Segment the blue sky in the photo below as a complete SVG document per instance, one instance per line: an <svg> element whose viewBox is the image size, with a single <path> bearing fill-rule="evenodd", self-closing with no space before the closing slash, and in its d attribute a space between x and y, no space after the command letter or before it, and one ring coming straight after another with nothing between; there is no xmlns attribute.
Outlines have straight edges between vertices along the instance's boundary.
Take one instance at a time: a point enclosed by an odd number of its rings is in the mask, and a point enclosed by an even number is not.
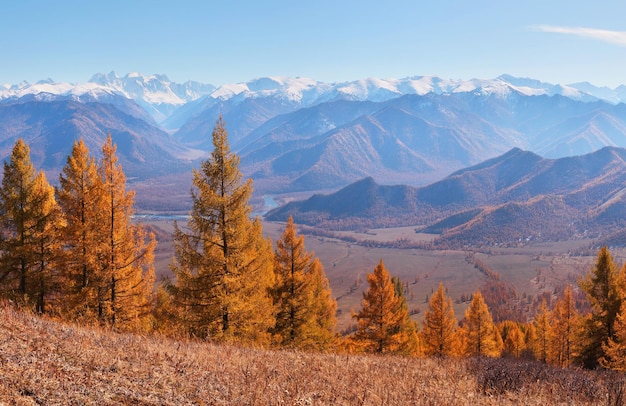
<svg viewBox="0 0 626 406"><path fill-rule="evenodd" d="M0 7L0 83L35 82L49 77L56 81L85 82L95 73L114 71L122 75L135 70L144 74L163 73L176 82L195 80L216 85L244 81L263 76L300 76L330 82L360 79L368 77L391 78L425 75L434 75L454 79L492 78L504 73L562 84L584 81L612 87L626 82L626 3L619 1L445 1L424 1L416 0L376 2L343 0L289 1L245 1L231 0L209 1L84 1L19 0L1 2Z"/></svg>

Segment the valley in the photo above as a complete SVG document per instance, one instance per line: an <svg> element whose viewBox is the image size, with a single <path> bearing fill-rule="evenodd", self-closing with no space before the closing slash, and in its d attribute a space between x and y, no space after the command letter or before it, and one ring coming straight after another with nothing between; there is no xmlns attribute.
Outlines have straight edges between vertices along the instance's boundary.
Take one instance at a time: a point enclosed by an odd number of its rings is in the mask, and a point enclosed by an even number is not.
<svg viewBox="0 0 626 406"><path fill-rule="evenodd" d="M537 300L544 293L554 300L567 284L571 284L577 291L577 280L588 271L596 259L596 252L589 252L584 255L575 255L571 253L587 246L593 241L583 240L530 244L523 247L492 249L485 252L469 250L434 250L367 247L333 238L308 235L304 231L306 247L320 257L338 305L337 332L349 332L354 326L350 311L358 311L361 305L362 293L367 289L366 274L371 273L381 257L392 275L400 278L406 285L407 302L414 321L422 321L423 313L428 307L428 300L440 282L444 283L453 302L456 317L461 320L469 301L462 301L487 283L489 278L475 267L476 260L482 262L491 270L499 274L501 281L514 287L521 302L528 308L525 314L529 318L533 316ZM158 230L159 244L155 253L155 267L159 277L170 276L168 267L173 254L171 233L173 229L173 220L151 219L143 222ZM373 229L364 233L356 232L339 232L342 236L387 243L403 238L418 241L428 240L434 237L415 233L413 226L399 228ZM274 241L279 238L284 228L284 223L263 221L264 233ZM619 264L626 261L626 249L613 249L612 253ZM184 219L178 222L184 226Z"/></svg>

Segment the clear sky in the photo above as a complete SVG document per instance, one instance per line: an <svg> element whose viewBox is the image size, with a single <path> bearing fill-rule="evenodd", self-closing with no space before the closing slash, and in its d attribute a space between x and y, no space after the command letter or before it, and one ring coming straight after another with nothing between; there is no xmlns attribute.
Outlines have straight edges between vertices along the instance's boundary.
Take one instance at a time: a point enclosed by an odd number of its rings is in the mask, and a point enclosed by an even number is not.
<svg viewBox="0 0 626 406"><path fill-rule="evenodd" d="M453 79L492 78L504 73L562 84L584 81L612 87L626 83L626 1L554 1L408 0L404 1L300 0L133 1L101 0L7 0L0 3L0 83L14 84L26 80L32 83L48 77L60 82L86 82L94 73L114 71L121 75L135 71L145 74L162 73L177 82L195 80L216 85L244 81L263 76L300 76L328 82L337 82L371 77L386 78L432 75Z"/></svg>

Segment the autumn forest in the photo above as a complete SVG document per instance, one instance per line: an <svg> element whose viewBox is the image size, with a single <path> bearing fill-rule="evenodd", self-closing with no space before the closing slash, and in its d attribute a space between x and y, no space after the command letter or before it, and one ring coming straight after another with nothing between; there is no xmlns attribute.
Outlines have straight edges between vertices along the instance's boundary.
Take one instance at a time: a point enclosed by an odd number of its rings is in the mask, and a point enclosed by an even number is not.
<svg viewBox="0 0 626 406"><path fill-rule="evenodd" d="M494 292L474 292L460 322L443 282L431 296L421 324L411 319L403 284L382 261L367 275L367 286L360 309L353 312L354 330L342 335L336 331L336 304L321 261L305 247L305 241L291 217L286 223L281 237L275 242L264 237L261 222L251 214L252 180L244 179L239 169L239 157L230 150L226 126L220 117L213 131L213 152L193 173L191 198L193 205L187 222L175 225L171 278L156 282L153 263L156 238L149 228L134 220L134 193L126 187L126 177L116 155L116 146L109 135L97 161L81 140L76 141L55 187L31 164L29 146L19 139L5 165L0 196L0 290L5 302L55 320L99 327L115 331L192 338L207 342L270 348L285 348L333 353L372 353L401 355L411 357L516 357L562 367L580 366L588 368L626 369L626 267L619 268L606 247L600 248L594 268L575 286L566 287L553 307L544 301L530 322L493 317L484 297ZM574 290L584 293L583 301L575 298Z"/></svg>

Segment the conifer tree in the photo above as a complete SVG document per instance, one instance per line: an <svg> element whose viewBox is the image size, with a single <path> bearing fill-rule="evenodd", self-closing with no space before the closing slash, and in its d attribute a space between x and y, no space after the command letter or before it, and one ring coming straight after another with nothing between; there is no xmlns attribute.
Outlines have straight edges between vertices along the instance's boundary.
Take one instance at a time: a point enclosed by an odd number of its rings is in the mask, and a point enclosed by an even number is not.
<svg viewBox="0 0 626 406"><path fill-rule="evenodd" d="M100 255L98 272L108 284L101 288L99 294L99 302L105 306L98 311L113 328L134 330L150 328L147 322L151 305L154 280L153 254L156 243L154 235L147 232L143 226L131 223L134 212L134 192L126 190L126 178L118 159L110 133L102 148L102 160L98 169L103 185L103 222L98 229L106 239L100 248Z"/></svg>
<svg viewBox="0 0 626 406"><path fill-rule="evenodd" d="M193 206L187 226L188 231L176 226L174 234L175 257L171 268L176 278L168 287L181 311L182 322L191 334L218 340L232 340L267 344L270 338L269 329L275 325L273 305L269 290L274 281L271 244L262 237L262 229L259 220L250 220L251 209L248 203L252 192L252 182L248 179L244 184L239 167L239 157L230 151L224 122L220 117L212 133L214 149L208 159L201 164L200 170L194 170L192 196Z"/></svg>
<svg viewBox="0 0 626 406"><path fill-rule="evenodd" d="M62 239L65 251L64 272L65 285L63 291L65 312L72 318L84 320L93 320L104 317L105 300L104 293L108 281L98 264L101 248L106 243L102 225L106 220L104 208L104 186L95 161L82 139L74 142L73 148L59 177L60 186L57 190L58 201L65 220L65 226L62 231Z"/></svg>
<svg viewBox="0 0 626 406"><path fill-rule="evenodd" d="M422 336L425 354L437 356L450 356L457 352L456 345L457 347L456 326L457 322L452 305L452 300L447 296L443 283L440 283L438 289L431 297L429 305L429 309L425 312L423 323Z"/></svg>
<svg viewBox="0 0 626 406"><path fill-rule="evenodd" d="M465 354L471 356L483 356L498 357L502 349L502 340L499 333L494 324L491 315L480 291L473 293L473 298L465 314L464 324L466 329L465 346Z"/></svg>
<svg viewBox="0 0 626 406"><path fill-rule="evenodd" d="M58 248L55 244L58 217L53 192L43 173L37 175L30 159L30 148L19 138L14 147L9 162L4 162L4 176L0 193L0 206L2 234L2 255L0 259L0 280L4 294L13 296L17 299L33 304L38 312L46 312L46 298L54 286L55 270L55 263L58 256Z"/></svg>
<svg viewBox="0 0 626 406"><path fill-rule="evenodd" d="M549 358L552 364L562 367L569 366L577 354L576 344L579 336L579 316L575 308L575 305L570 285L568 285L564 291L563 297L558 301L552 314L552 322L550 334L550 345Z"/></svg>
<svg viewBox="0 0 626 406"><path fill-rule="evenodd" d="M518 358L522 355L522 353L526 348L525 334L520 327L519 323L509 320L505 320L500 325L500 334L503 340L503 351L506 353Z"/></svg>
<svg viewBox="0 0 626 406"><path fill-rule="evenodd" d="M599 251L595 266L580 282L580 286L584 290L591 305L591 315L585 324L582 350L578 358L586 368L595 368L603 355L603 345L607 345L610 339L615 339L614 324L622 303L619 279L619 272L608 249L605 245Z"/></svg>
<svg viewBox="0 0 626 406"><path fill-rule="evenodd" d="M626 301L623 301L621 310L616 319L614 328L615 332L615 338L609 338L608 343L603 346L604 355L600 360L600 364L602 367L620 371L626 371Z"/></svg>
<svg viewBox="0 0 626 406"><path fill-rule="evenodd" d="M363 294L362 310L352 316L357 320L358 326L353 339L362 344L365 351L379 353L403 353L412 354L418 352L418 340L415 326L411 321L405 303L402 298L396 294L395 287L388 272L381 258L373 273L366 275L369 287Z"/></svg>
<svg viewBox="0 0 626 406"><path fill-rule="evenodd" d="M317 340L321 340L322 346L326 346L332 337L332 328L334 328L334 303L331 299L327 280L320 262L313 258L313 254L306 251L304 243L304 236L298 235L291 215L287 222L285 230L278 241L274 258L274 268L276 275L276 285L271 289L276 309L276 324L272 332L279 337L281 345L295 347L318 347Z"/></svg>
<svg viewBox="0 0 626 406"><path fill-rule="evenodd" d="M548 362L548 357L550 345L550 334L551 328L550 321L552 317L551 313L547 308L546 302L544 298L538 311L535 316L533 324L535 328L534 340L533 340L532 345L533 353L538 360L544 363Z"/></svg>
<svg viewBox="0 0 626 406"><path fill-rule="evenodd" d="M33 228L34 257L35 261L34 271L35 297L35 307L38 312L43 313L47 311L47 298L52 294L57 297L63 282L60 277L62 245L59 237L63 226L63 221L60 209L56 201L53 187L48 183L44 172L40 171L35 179L33 205L37 211Z"/></svg>

